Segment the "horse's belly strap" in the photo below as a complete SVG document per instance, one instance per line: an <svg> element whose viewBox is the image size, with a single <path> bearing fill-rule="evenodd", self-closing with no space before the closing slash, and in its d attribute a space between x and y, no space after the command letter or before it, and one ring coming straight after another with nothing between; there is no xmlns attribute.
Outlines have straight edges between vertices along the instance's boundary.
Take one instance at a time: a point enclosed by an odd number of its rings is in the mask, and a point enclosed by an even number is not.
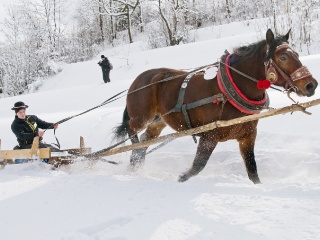
<svg viewBox="0 0 320 240"><path fill-rule="evenodd" d="M189 115L187 111L188 110L207 104L215 102L225 101L225 96L221 93L218 94L213 96L198 100L191 103L184 104L185 92L188 84L191 79L196 73L189 73L186 77L181 85L178 98L177 103L173 109L169 112L182 112L185 118L188 128L191 129L192 127ZM195 142L196 143L197 141L194 135L192 135Z"/></svg>

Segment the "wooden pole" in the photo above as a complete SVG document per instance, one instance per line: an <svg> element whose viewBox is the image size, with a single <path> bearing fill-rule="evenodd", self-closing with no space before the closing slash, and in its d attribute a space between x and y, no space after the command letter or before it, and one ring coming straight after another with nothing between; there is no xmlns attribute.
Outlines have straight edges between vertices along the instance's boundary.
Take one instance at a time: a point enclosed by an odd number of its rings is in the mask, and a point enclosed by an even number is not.
<svg viewBox="0 0 320 240"><path fill-rule="evenodd" d="M151 145L159 143L169 139L174 139L199 133L211 130L217 128L225 127L238 124L252 121L273 116L300 111L310 114L304 110L310 107L315 106L320 104L320 99L316 99L311 101L303 103L290 105L282 108L276 109L271 110L257 114L242 117L226 121L218 121L194 128L183 131L170 134L158 137L158 138L134 144L128 146L124 146L103 151L103 150L97 152L92 154L92 156L99 157L112 155L132 150L147 147Z"/></svg>
<svg viewBox="0 0 320 240"><path fill-rule="evenodd" d="M82 155L84 152L85 145L84 140L84 139L81 135L80 137L80 148L79 149L81 150L79 150Z"/></svg>
<svg viewBox="0 0 320 240"><path fill-rule="evenodd" d="M38 156L39 152L38 153L39 147L39 136L35 136L32 145L30 154L32 155L30 156L31 158L35 156Z"/></svg>

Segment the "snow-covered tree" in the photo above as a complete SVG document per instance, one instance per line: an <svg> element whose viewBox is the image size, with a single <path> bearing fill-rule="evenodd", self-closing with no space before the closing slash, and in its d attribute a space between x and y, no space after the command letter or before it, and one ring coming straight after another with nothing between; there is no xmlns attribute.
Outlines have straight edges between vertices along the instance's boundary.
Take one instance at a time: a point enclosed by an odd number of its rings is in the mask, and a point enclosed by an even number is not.
<svg viewBox="0 0 320 240"><path fill-rule="evenodd" d="M10 7L6 19L2 24L1 30L6 39L4 44L0 48L0 87L5 95L14 95L22 93L26 90L36 81L56 72L53 61L76 62L90 59L107 46L113 46L125 43L133 43L140 33L147 36L151 48L162 47L192 41L191 31L201 27L224 24L235 21L251 20L257 18L262 19L260 26L256 26L257 30L272 28L278 34L283 34L291 28L291 43L301 50L311 51L319 45L320 25L320 0L287 0L283 1L269 0L260 0L258 4L251 0L81 0L77 1L61 0L18 0L17 4ZM67 17L73 11L73 17Z"/></svg>

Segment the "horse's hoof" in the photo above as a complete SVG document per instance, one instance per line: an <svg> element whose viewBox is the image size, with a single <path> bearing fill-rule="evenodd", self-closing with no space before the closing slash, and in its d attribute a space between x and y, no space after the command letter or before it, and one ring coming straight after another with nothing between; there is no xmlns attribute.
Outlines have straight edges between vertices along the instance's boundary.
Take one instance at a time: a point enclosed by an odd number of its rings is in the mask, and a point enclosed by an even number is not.
<svg viewBox="0 0 320 240"><path fill-rule="evenodd" d="M140 167L137 165L130 164L129 169L133 172L137 171L142 167Z"/></svg>
<svg viewBox="0 0 320 240"><path fill-rule="evenodd" d="M136 171L142 168L144 164L145 158L144 150L139 149L132 153L132 154L130 158L130 166L132 171Z"/></svg>
<svg viewBox="0 0 320 240"><path fill-rule="evenodd" d="M262 183L259 178L260 177L255 177L257 178L251 178L250 180L255 184L262 184Z"/></svg>
<svg viewBox="0 0 320 240"><path fill-rule="evenodd" d="M259 178L258 180L254 181L254 184L262 184L262 183Z"/></svg>
<svg viewBox="0 0 320 240"><path fill-rule="evenodd" d="M261 184L260 178L259 177L257 173L248 173L248 176L251 181L255 184Z"/></svg>
<svg viewBox="0 0 320 240"><path fill-rule="evenodd" d="M184 182L188 180L190 178L188 174L184 174L180 176L178 180L178 182Z"/></svg>
<svg viewBox="0 0 320 240"><path fill-rule="evenodd" d="M131 161L130 163L130 167L131 171L136 171L142 168L143 166L143 161Z"/></svg>

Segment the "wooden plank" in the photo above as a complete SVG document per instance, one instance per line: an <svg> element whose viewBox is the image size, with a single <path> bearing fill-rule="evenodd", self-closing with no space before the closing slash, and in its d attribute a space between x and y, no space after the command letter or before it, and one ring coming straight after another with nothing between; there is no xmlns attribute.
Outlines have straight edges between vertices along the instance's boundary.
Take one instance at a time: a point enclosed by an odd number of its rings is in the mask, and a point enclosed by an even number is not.
<svg viewBox="0 0 320 240"><path fill-rule="evenodd" d="M83 154L87 154L91 153L91 148L86 148L85 146L84 139L81 135L80 138L80 149L79 153Z"/></svg>
<svg viewBox="0 0 320 240"><path fill-rule="evenodd" d="M80 138L80 148L74 148L64 149L60 151L65 151L71 154L88 154L92 152L90 151L92 151L90 147L85 147L84 139L81 135Z"/></svg>
<svg viewBox="0 0 320 240"><path fill-rule="evenodd" d="M91 147L86 147L88 148L81 148L83 149L76 148L64 149L60 151L66 151L72 154L72 153L77 154L87 154L91 153Z"/></svg>
<svg viewBox="0 0 320 240"><path fill-rule="evenodd" d="M305 109L310 107L315 106L320 104L320 99L316 99L311 101L303 103L298 104L294 104L282 108L269 110L268 111L257 114L241 117L226 121L218 121L214 122L198 127L183 131L170 134L163 136L158 137L158 138L126 146L115 148L108 148L89 154L83 155L86 157L97 157L108 156L128 151L142 148L150 146L150 145L160 143L169 139L174 139L199 133L211 130L217 128L225 127L238 124L257 120L277 115L296 112L297 111L301 111L307 113Z"/></svg>
<svg viewBox="0 0 320 240"><path fill-rule="evenodd" d="M85 147L84 139L81 135L80 137L80 149L86 148Z"/></svg>
<svg viewBox="0 0 320 240"><path fill-rule="evenodd" d="M39 136L36 136L36 138L35 136L32 144L31 151L30 150L31 155L30 157L34 156L38 156L39 142Z"/></svg>
<svg viewBox="0 0 320 240"><path fill-rule="evenodd" d="M40 148L39 150L40 154L39 152L39 158L41 159L46 158L50 158L51 156L51 149L49 148Z"/></svg>
<svg viewBox="0 0 320 240"><path fill-rule="evenodd" d="M0 158L3 159L31 159L34 157L32 156L36 156L40 158L50 158L51 156L51 149L49 148L40 148L39 151L39 155L36 155L32 154L32 153L31 149L27 149L11 150L1 150L0 153Z"/></svg>
<svg viewBox="0 0 320 240"><path fill-rule="evenodd" d="M27 149L9 150L0 150L0 159L11 160L18 159L47 158L57 159L62 158L60 159L69 158L73 158L76 156L71 156L65 157L57 156L55 157L51 156L51 149L49 148L40 148L39 150L39 137L35 137L31 149ZM87 154L91 153L91 149L90 147L86 148L84 144L84 140L82 136L80 138L80 148L74 148L62 150L60 151L65 151L70 152L76 154ZM1 145L0 145L0 149L1 149ZM0 143L1 144L1 140Z"/></svg>

